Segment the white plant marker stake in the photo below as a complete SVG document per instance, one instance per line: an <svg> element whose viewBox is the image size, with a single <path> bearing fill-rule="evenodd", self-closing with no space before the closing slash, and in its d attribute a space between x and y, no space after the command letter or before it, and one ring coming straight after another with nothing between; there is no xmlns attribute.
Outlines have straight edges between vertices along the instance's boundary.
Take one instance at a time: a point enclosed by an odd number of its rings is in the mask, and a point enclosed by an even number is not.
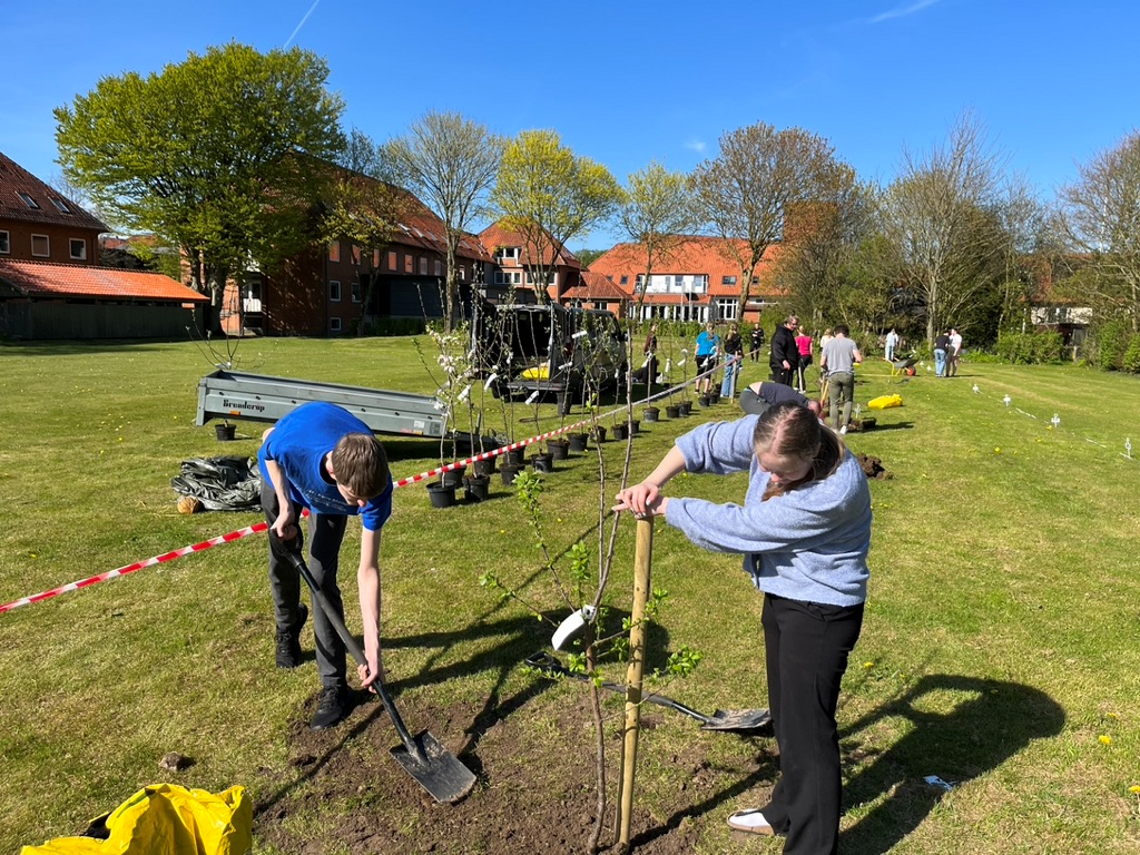
<svg viewBox="0 0 1140 855"><path fill-rule="evenodd" d="M1003 398L1003 402L1007 408L1011 405L1012 399L1007 393Z"/></svg>
<svg viewBox="0 0 1140 855"><path fill-rule="evenodd" d="M1050 420L1052 425L1054 429L1058 428L1061 422L1061 420L1058 413L1054 413L1052 419Z"/></svg>
<svg viewBox="0 0 1140 855"><path fill-rule="evenodd" d="M979 394L980 390L977 384L973 384L972 390L975 394Z"/></svg>
<svg viewBox="0 0 1140 855"><path fill-rule="evenodd" d="M1126 438L1125 443L1126 452L1125 456L1129 459L1131 459L1131 455L1132 445L1130 438Z"/></svg>

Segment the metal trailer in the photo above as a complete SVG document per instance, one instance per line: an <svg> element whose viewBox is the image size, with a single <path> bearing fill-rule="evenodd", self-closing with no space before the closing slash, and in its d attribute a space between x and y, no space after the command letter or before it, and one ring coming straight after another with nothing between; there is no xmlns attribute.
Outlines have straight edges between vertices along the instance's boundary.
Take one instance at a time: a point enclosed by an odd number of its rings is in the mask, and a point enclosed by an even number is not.
<svg viewBox="0 0 1140 855"><path fill-rule="evenodd" d="M437 397L352 386L262 375L220 369L199 381L196 425L202 426L212 419L237 419L273 423L304 403L319 401L337 404L352 413L376 433L440 438L444 436L447 418L442 402Z"/></svg>

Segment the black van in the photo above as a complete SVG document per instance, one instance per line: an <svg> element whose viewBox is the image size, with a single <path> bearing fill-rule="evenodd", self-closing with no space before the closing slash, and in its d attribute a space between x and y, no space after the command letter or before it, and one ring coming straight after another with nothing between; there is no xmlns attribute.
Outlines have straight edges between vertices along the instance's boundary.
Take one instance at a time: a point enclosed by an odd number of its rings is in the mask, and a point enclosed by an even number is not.
<svg viewBox="0 0 1140 855"><path fill-rule="evenodd" d="M477 313L472 326L475 361L482 378L495 377L492 387L497 395L529 398L537 393L540 399L556 398L561 413L568 413L574 402L584 403L590 392L615 386L628 369L625 340L614 313L601 310L568 309L556 304L522 304L496 305L484 304Z"/></svg>

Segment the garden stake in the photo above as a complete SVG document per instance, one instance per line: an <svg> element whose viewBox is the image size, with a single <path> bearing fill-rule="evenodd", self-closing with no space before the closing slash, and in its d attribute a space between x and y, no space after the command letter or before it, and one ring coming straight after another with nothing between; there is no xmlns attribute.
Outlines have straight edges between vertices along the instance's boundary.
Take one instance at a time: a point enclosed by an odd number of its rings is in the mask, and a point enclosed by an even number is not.
<svg viewBox="0 0 1140 855"><path fill-rule="evenodd" d="M391 749L392 754L408 773L412 775L437 802L455 802L467 794L476 783L476 776L426 730L412 738L381 680L377 679L373 685L403 743ZM299 572L311 591L314 604L323 611L353 657L359 664L367 666L367 660L362 649L335 610L330 606L300 555L294 551L285 549L288 559Z"/></svg>
<svg viewBox="0 0 1140 855"><path fill-rule="evenodd" d="M645 618L650 587L653 532L653 518L637 520L636 531L634 599L631 615L630 646L630 661L627 669L626 708L622 761L622 775L619 794L619 845L622 851L629 851L632 814L634 782L639 732L646 633Z"/></svg>

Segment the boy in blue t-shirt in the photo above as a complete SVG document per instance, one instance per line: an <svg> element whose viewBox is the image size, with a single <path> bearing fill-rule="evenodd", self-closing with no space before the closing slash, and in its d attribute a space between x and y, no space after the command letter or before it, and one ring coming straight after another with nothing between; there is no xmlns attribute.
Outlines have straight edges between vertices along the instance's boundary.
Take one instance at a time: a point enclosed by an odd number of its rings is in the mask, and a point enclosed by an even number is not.
<svg viewBox="0 0 1140 855"><path fill-rule="evenodd" d="M283 669L301 665L299 634L308 612L300 602L301 576L284 555L286 551L300 553L304 541L297 524L302 508L309 508L309 570L331 606L343 617L343 602L337 582L338 559L348 516L360 516L363 524L358 581L367 665L357 668L364 687L383 677L379 637L380 581L378 562L381 529L391 513L393 487L385 452L366 424L341 407L316 401L296 408L267 432L257 457L263 478L261 502L269 524L269 574L277 624L276 664ZM315 731L332 727L344 720L352 709L346 676L346 652L343 642L321 609L314 609L313 621L317 663L323 689L318 709L311 726Z"/></svg>

